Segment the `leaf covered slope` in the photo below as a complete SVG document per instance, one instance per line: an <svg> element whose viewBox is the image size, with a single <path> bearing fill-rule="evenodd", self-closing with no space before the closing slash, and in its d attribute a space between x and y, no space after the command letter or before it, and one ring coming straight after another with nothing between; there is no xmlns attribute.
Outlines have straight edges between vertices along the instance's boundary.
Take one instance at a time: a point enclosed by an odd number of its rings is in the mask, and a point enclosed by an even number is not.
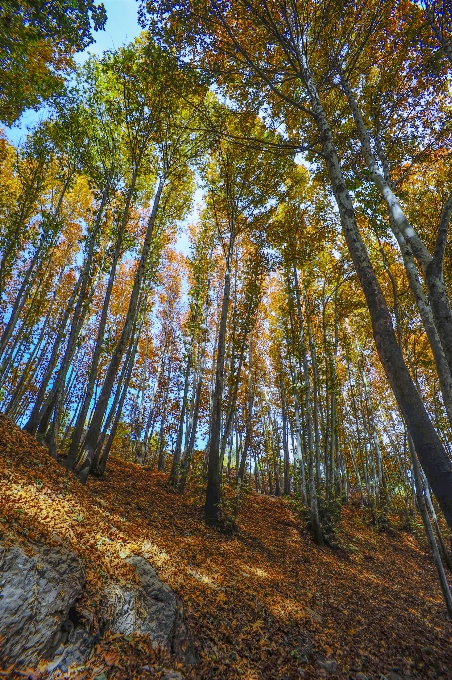
<svg viewBox="0 0 452 680"><path fill-rule="evenodd" d="M227 537L203 524L201 502L193 495L179 496L168 489L165 476L113 458L102 481L90 479L87 488L62 470L32 438L0 415L0 528L2 543L43 540L48 543L63 540L85 560L87 581L84 611L92 610L92 627L95 623L96 597L104 580L134 578L123 558L130 554L142 554L154 565L160 576L181 596L200 659L199 667L187 672L187 677L261 680L303 678L380 678L380 674L423 679L452 677L452 625L446 619L434 567L414 537L405 533L380 534L368 526L362 509L344 507L338 537L342 547L337 550L316 547L285 500L252 493L247 500L236 536ZM102 672L109 678L148 677L144 647L106 637L84 674L77 677L94 677Z"/></svg>

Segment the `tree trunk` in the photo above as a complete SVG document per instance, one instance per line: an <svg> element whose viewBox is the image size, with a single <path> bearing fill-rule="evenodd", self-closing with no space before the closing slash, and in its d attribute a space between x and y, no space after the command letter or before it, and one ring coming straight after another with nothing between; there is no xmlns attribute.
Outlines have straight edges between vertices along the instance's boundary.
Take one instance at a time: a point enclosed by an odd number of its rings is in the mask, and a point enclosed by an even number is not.
<svg viewBox="0 0 452 680"><path fill-rule="evenodd" d="M297 269L293 265L293 286L298 317L299 325L299 339L302 356L302 360L305 388L306 418L306 425L308 441L308 467L311 519L314 541L319 545L323 545L323 540L322 531L319 518L316 489L315 485L314 448L314 442L311 415L311 391L309 369L304 330L304 318L301 303ZM290 279L288 279L289 285L289 291L291 290Z"/></svg>
<svg viewBox="0 0 452 680"><path fill-rule="evenodd" d="M114 254L108 280L100 318L95 347L91 363L85 397L77 419L67 457L65 461L65 467L70 470L74 469L85 425L86 418L93 398L97 375L98 368L108 316L108 311L118 262L120 257L123 234L120 232L118 235Z"/></svg>
<svg viewBox="0 0 452 680"><path fill-rule="evenodd" d="M187 358L184 381L184 388L180 413L178 429L172 465L168 482L170 486L176 486L179 475L180 462L182 450L182 442L188 393L192 358L192 351L190 348ZM193 337L191 340L191 346L193 342Z"/></svg>
<svg viewBox="0 0 452 680"><path fill-rule="evenodd" d="M412 440L409 434L408 439L413 469L417 499L429 545L432 552L433 560L437 569L441 589L449 616L452 619L452 596L439 552L438 547L428 513L422 486L421 474Z"/></svg>
<svg viewBox="0 0 452 680"><path fill-rule="evenodd" d="M130 339L136 318L139 297L151 246L158 209L163 188L163 179L158 185L151 214L149 218L140 260L136 273L126 316L120 338L110 361L102 388L83 445L84 460L83 465L89 470L98 442L103 420L111 395L115 378L125 351Z"/></svg>
<svg viewBox="0 0 452 680"><path fill-rule="evenodd" d="M411 250L401 232L393 220L390 219L392 230L399 244L400 249L404 262L405 269L410 287L430 345L434 359L441 388L444 404L450 425L452 430L452 375L437 331L433 314L429 301L424 292L418 273Z"/></svg>
<svg viewBox="0 0 452 680"><path fill-rule="evenodd" d="M240 487L244 477L248 452L251 441L252 429L252 417L254 401L254 391L252 367L253 354L252 349L252 340L250 337L249 354L249 372L248 395L248 407L244 446L240 458L240 463L237 472L237 485ZM237 494L239 495L239 487L238 489Z"/></svg>
<svg viewBox="0 0 452 680"><path fill-rule="evenodd" d="M353 204L345 184L331 132L310 71L305 61L304 68L304 77L320 138L324 158L333 191L339 210L344 236L366 299L371 318L374 337L381 362L412 437L417 454L433 491L450 527L452 528L452 465L417 392L405 363L395 335L390 314L358 228Z"/></svg>
<svg viewBox="0 0 452 680"><path fill-rule="evenodd" d="M424 273L435 323L448 364L452 374L452 312L444 280L442 268L442 256L444 252L446 234L452 208L452 194L450 198L451 202L443 213L439 230L439 235L443 242L442 247L432 256L406 217L397 198L383 175L380 171L372 152L369 134L356 101L349 84L344 75L339 68L342 88L347 98L358 132L364 156L373 181L386 202L391 219L410 246Z"/></svg>
<svg viewBox="0 0 452 680"><path fill-rule="evenodd" d="M138 348L138 344L142 323L140 329L136 332L132 350L127 358L127 368L125 374L124 379L118 387L118 391L120 391L120 395L112 427L106 443L99 457L99 460L93 471L96 476L101 477L105 474L106 466L111 449L120 421L124 404L126 398ZM87 481L83 477L82 482ZM143 317L145 313L144 310Z"/></svg>
<svg viewBox="0 0 452 680"><path fill-rule="evenodd" d="M226 262L222 304L220 322L218 333L217 349L215 373L215 383L213 397L209 443L208 472L205 504L204 509L205 520L208 525L216 525L219 520L219 506L221 494L220 475L220 439L222 403L224 380L224 370L227 321L230 297L231 275L231 262L234 245L234 232L230 236Z"/></svg>
<svg viewBox="0 0 452 680"><path fill-rule="evenodd" d="M171 356L169 357L168 374L168 381L167 388L164 399L163 403L163 407L161 416L160 431L159 435L158 452L158 471L163 473L164 469L164 453L165 437L164 437L168 403L169 397L170 384L172 369L172 365Z"/></svg>
<svg viewBox="0 0 452 680"><path fill-rule="evenodd" d="M185 486L193 455L196 438L199 413L203 380L204 366L207 335L207 327L206 329L201 352L199 372L193 409L190 427L190 435L187 447L182 461L180 478L178 488L179 492L183 493Z"/></svg>
<svg viewBox="0 0 452 680"><path fill-rule="evenodd" d="M290 464L288 438L288 425L287 408L285 396L285 392L282 373L279 374L279 387L281 403L282 421L282 441L284 456L284 495L290 495L291 490L290 477ZM282 370L282 364L281 366L281 372Z"/></svg>
<svg viewBox="0 0 452 680"><path fill-rule="evenodd" d="M42 380L40 386L32 411L26 424L24 430L31 434L35 434L42 418L41 410L43 406L44 399L47 388L58 361L59 355L59 350L63 340L67 324L80 288L81 282L81 275L79 277L66 307L59 327L58 332L53 344L51 354L47 368ZM44 409L48 408L44 405Z"/></svg>

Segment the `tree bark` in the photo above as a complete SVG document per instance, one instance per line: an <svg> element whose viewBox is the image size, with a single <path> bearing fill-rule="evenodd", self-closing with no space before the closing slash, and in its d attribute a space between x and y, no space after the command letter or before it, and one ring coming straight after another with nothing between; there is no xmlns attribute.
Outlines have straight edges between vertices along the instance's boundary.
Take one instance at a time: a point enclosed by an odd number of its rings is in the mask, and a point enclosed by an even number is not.
<svg viewBox="0 0 452 680"><path fill-rule="evenodd" d="M164 181L160 179L154 199L153 207L149 218L140 260L136 273L126 316L120 338L110 361L102 388L83 445L83 459L82 466L89 470L98 441L104 416L109 402L115 378L128 343L131 336L137 313L139 296L147 265L160 200L164 185Z"/></svg>
<svg viewBox="0 0 452 680"><path fill-rule="evenodd" d="M306 419L306 425L308 441L308 472L311 519L314 541L319 545L323 545L323 538L318 511L317 494L315 484L315 473L314 456L315 452L311 414L311 388L306 344L305 340L303 311L301 305L298 277L296 266L294 264L293 269L293 287L299 324L299 338L305 387ZM291 291L290 280L288 277L289 287Z"/></svg>
<svg viewBox="0 0 452 680"><path fill-rule="evenodd" d="M225 274L220 322L218 333L217 349L215 373L215 383L213 396L209 443L208 472L205 504L204 509L205 520L208 525L216 525L219 520L219 507L221 494L220 473L220 442L222 402L224 382L224 370L227 320L229 308L231 279L231 262L234 246L234 232L231 232L226 260Z"/></svg>
<svg viewBox="0 0 452 680"><path fill-rule="evenodd" d="M442 270L442 261L443 245L437 249L436 256L432 256L406 217L397 198L379 168L372 152L370 137L357 103L349 84L339 66L342 90L347 98L357 129L364 157L370 172L372 180L386 202L391 220L397 227L411 248L424 274L436 327L449 368L452 374L452 312ZM450 196L442 216L439 230L439 234L445 244L443 234L447 232L452 209L452 199Z"/></svg>
<svg viewBox="0 0 452 680"><path fill-rule="evenodd" d="M98 368L108 316L108 311L118 262L120 257L123 234L120 230L118 235L114 254L108 280L100 318L95 347L91 363L86 390L82 406L78 415L76 423L71 439L69 450L65 462L65 467L70 470L74 468L83 434L86 418L93 398L97 375Z"/></svg>
<svg viewBox="0 0 452 680"><path fill-rule="evenodd" d="M393 329L391 317L357 225L353 204L345 184L330 128L311 73L304 58L303 75L320 137L324 159L334 195L338 206L344 236L366 299L371 318L374 338L381 362L412 437L417 454L428 480L449 525L452 529L452 465L417 392L405 363Z"/></svg>
<svg viewBox="0 0 452 680"><path fill-rule="evenodd" d="M428 513L423 491L421 475L413 443L409 434L408 439L412 462L415 483L416 495L419 507L427 537L437 571L441 589L449 616L452 619L452 596L439 552L438 547Z"/></svg>
<svg viewBox="0 0 452 680"><path fill-rule="evenodd" d="M43 405L45 395L50 381L58 361L59 355L59 350L63 340L67 324L82 282L80 275L69 299L59 326L58 332L53 344L50 358L36 397L32 411L26 424L23 429L31 434L35 434L42 418L44 412L47 408L46 404Z"/></svg>
<svg viewBox="0 0 452 680"><path fill-rule="evenodd" d="M179 421L175 447L171 469L168 482L170 486L176 486L178 480L181 455L182 451L182 443L188 392L192 358L192 351L190 347L187 358L184 380L184 388L180 413L179 416ZM193 338L191 338L191 345L193 341Z"/></svg>

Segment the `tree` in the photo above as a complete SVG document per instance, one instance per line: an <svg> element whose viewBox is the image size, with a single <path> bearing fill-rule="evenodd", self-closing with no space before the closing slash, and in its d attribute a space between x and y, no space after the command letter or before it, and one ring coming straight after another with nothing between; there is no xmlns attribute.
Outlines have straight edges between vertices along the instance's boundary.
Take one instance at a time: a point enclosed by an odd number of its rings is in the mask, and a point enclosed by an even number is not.
<svg viewBox="0 0 452 680"><path fill-rule="evenodd" d="M68 0L5 0L0 7L0 62L2 70L2 82L0 86L0 121L9 125L14 124L26 108L37 108L63 86L65 77L73 66L71 58L73 53L83 50L94 41L92 30L103 30L107 19L105 9L102 3L96 5L93 0L79 0L75 3Z"/></svg>
<svg viewBox="0 0 452 680"><path fill-rule="evenodd" d="M152 277L152 264L156 263L155 255L158 251L158 244L164 231L182 217L190 204L188 198L192 191L193 183L189 164L198 153L196 139L189 125L204 94L204 88L197 84L190 73L186 74L178 70L175 60L168 54L137 39L134 47L124 48L117 54L109 56L107 68L112 88L109 92L111 106L122 107L120 113L128 133L127 141L132 162L133 192L141 174L147 173L147 182L151 177L154 181L152 202L138 266L136 270L127 313L119 340L111 357L105 378L91 420L77 465L81 480L86 481L98 443L104 417L109 403L114 382L130 339L139 308L138 301L142 287L147 278Z"/></svg>
<svg viewBox="0 0 452 680"><path fill-rule="evenodd" d="M265 142L273 143L275 138L254 114L236 113L213 101L209 121L209 128L213 131L211 146L211 160L206 167L207 195L207 204L211 217L215 222L223 251L225 264L223 291L216 346L215 377L210 424L208 470L205 510L205 516L207 524L216 524L219 520L219 506L221 494L220 473L221 463L220 459L221 421L224 381L227 325L229 312L231 289L231 275L235 257L236 243L241 236L248 239L253 232L262 231L274 208L273 201L277 198L286 165L286 159L277 159L266 151ZM234 141L237 137L241 140L259 139L259 144Z"/></svg>
<svg viewBox="0 0 452 680"><path fill-rule="evenodd" d="M328 1L326 12L322 2L294 3L289 7L284 3L244 3L239 0L226 7L214 0L202 6L188 1L175 5L145 3L151 17L150 25L151 31L157 28L177 43L191 61L198 62L202 53L202 62L233 97L262 105L263 95L274 116L283 119L291 140L301 134L299 148L307 147L320 153L327 178L338 207L344 237L369 309L375 342L384 369L408 426L420 461L446 518L452 529L452 464L434 428L410 375L395 336L391 317L373 266L358 226L356 210L340 160L339 150L334 138L335 117L330 105L335 102L334 89L324 89L324 82L332 83L334 70L330 57L345 49L349 64L356 63L366 41L389 21L392 3L382 13L379 3L367 2L358 15L351 6Z"/></svg>

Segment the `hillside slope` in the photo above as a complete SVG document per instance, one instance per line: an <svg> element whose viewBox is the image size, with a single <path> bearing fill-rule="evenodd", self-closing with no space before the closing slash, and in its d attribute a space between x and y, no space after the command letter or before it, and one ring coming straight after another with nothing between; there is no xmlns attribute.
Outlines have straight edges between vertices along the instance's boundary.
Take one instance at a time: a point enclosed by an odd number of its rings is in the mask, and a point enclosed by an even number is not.
<svg viewBox="0 0 452 680"><path fill-rule="evenodd" d="M200 659L199 666L187 674L204 679L291 680L295 678L377 678L452 679L452 623L447 620L432 562L413 536L403 533L380 534L368 526L362 509L344 507L340 530L341 551L316 547L293 513L288 501L251 494L241 514L237 536L225 536L204 526L200 499L190 493L182 497L167 489L166 476L117 460L110 460L105 480L90 479L86 488L54 462L41 447L4 417L0 417L0 528L2 544L29 540L50 543L62 537L85 561L87 573L87 598L94 609L98 587L104 578L125 579L130 577L122 557L138 553L148 558L163 579L181 596ZM150 676L144 668L146 652L132 641L104 640L92 665L75 677L133 678Z"/></svg>

